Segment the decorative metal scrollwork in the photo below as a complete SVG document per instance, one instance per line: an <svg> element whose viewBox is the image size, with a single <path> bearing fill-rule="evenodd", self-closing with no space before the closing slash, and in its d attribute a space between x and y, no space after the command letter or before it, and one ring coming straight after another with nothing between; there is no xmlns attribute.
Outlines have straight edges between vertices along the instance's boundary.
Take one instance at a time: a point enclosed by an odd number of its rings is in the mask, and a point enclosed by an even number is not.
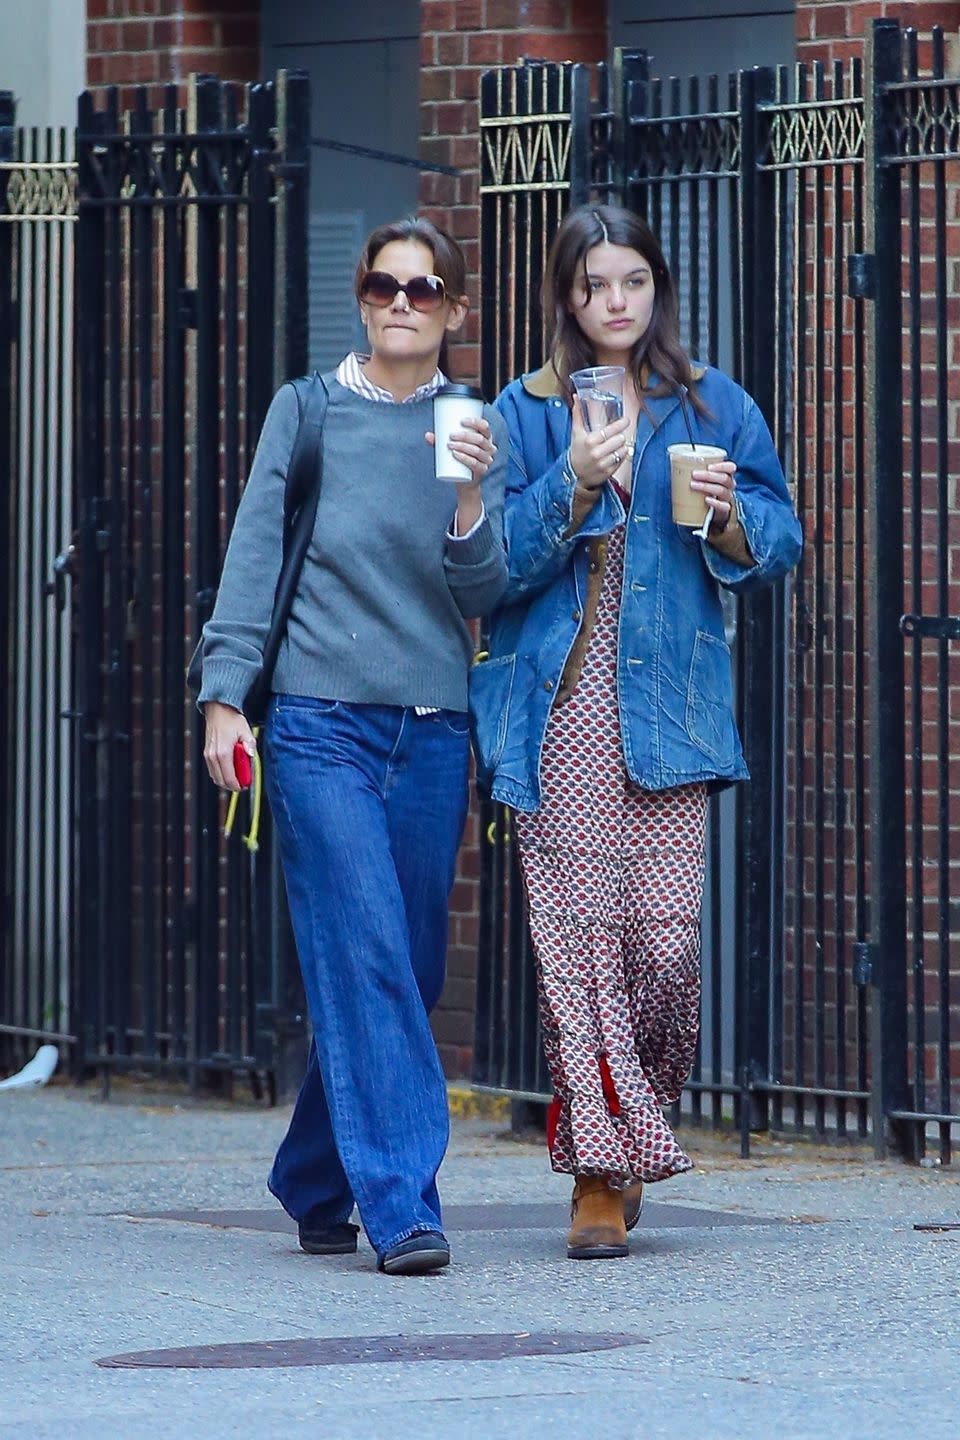
<svg viewBox="0 0 960 1440"><path fill-rule="evenodd" d="M11 164L0 164L0 184L3 188L4 204L0 211L0 220L7 221L50 220L75 220L77 211L77 168L75 163L69 162L32 163L20 162Z"/></svg>
<svg viewBox="0 0 960 1440"><path fill-rule="evenodd" d="M919 82L891 87L892 113L889 118L891 147L897 160L914 162L936 159L957 159L960 155L960 82L953 79L947 81Z"/></svg>
<svg viewBox="0 0 960 1440"><path fill-rule="evenodd" d="M481 97L481 162L480 191L488 195L569 189L572 133L571 112L572 65L533 64L499 71Z"/></svg>
<svg viewBox="0 0 960 1440"><path fill-rule="evenodd" d="M498 124L483 129L483 174L481 190L485 192L496 191L502 193L514 190L556 189L569 185L569 162L571 139L570 116L554 114L526 118L520 116L505 124Z"/></svg>
<svg viewBox="0 0 960 1440"><path fill-rule="evenodd" d="M761 112L767 120L759 155L760 168L770 170L862 163L864 155L864 119L862 98L854 97L833 101L820 100L766 108Z"/></svg>
<svg viewBox="0 0 960 1440"><path fill-rule="evenodd" d="M249 147L244 144L242 133L207 137L183 135L165 136L150 142L118 136L105 137L110 142L91 147L87 154L89 195L93 200L111 203L148 203L156 198L187 203L211 197L222 203L238 202L246 198L245 187L250 165Z"/></svg>
<svg viewBox="0 0 960 1440"><path fill-rule="evenodd" d="M632 173L636 180L650 180L690 175L729 177L738 174L740 162L740 134L738 117L732 113L700 115L657 117L632 121L631 128Z"/></svg>

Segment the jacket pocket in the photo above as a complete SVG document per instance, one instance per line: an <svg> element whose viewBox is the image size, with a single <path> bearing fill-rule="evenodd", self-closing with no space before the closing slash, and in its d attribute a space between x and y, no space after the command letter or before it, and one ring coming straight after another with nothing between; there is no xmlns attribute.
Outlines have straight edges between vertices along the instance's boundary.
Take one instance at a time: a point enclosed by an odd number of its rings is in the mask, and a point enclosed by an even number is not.
<svg viewBox="0 0 960 1440"><path fill-rule="evenodd" d="M689 674L685 715L685 727L690 740L722 769L729 767L735 759L736 735L732 704L731 656L726 642L698 629L695 639Z"/></svg>
<svg viewBox="0 0 960 1440"><path fill-rule="evenodd" d="M477 765L478 778L483 782L489 782L501 757L506 739L515 669L516 654L499 657L474 664L469 674L469 705L471 732Z"/></svg>

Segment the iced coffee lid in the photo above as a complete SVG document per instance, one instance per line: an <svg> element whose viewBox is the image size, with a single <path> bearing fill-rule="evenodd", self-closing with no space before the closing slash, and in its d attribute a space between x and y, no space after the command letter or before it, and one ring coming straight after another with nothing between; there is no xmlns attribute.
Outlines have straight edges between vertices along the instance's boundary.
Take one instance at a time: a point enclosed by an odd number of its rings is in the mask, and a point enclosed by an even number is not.
<svg viewBox="0 0 960 1440"><path fill-rule="evenodd" d="M448 382L435 392L435 398L466 398L484 401L482 390L468 384L457 382Z"/></svg>

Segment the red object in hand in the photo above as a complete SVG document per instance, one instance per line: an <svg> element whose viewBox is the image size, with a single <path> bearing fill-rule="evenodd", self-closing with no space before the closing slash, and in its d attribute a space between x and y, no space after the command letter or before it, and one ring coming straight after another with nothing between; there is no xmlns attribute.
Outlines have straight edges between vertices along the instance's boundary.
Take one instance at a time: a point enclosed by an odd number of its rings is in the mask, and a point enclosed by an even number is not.
<svg viewBox="0 0 960 1440"><path fill-rule="evenodd" d="M242 741L238 740L235 745L233 753L233 758L236 777L241 789L246 789L250 787L252 780L252 765L251 758L246 751Z"/></svg>

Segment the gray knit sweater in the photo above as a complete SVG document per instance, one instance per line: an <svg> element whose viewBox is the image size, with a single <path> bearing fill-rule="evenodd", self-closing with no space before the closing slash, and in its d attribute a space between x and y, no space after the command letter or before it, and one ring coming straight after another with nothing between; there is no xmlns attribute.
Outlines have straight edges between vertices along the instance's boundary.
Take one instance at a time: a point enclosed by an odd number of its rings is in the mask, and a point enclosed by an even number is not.
<svg viewBox="0 0 960 1440"><path fill-rule="evenodd" d="M456 541L448 536L457 505L457 485L433 478L433 451L423 437L432 428L432 400L389 405L364 399L326 375L330 399L323 429L323 473L314 532L273 677L273 691L354 702L467 709L467 674L473 645L465 619L486 614L504 593L507 575L501 525L508 442L503 418L491 408L484 409L499 451L481 486L486 517L473 534ZM294 387L285 384L271 403L233 528L213 615L206 626L201 702L215 700L240 708L253 677L259 672L282 556L282 520L285 476L299 420Z"/></svg>

